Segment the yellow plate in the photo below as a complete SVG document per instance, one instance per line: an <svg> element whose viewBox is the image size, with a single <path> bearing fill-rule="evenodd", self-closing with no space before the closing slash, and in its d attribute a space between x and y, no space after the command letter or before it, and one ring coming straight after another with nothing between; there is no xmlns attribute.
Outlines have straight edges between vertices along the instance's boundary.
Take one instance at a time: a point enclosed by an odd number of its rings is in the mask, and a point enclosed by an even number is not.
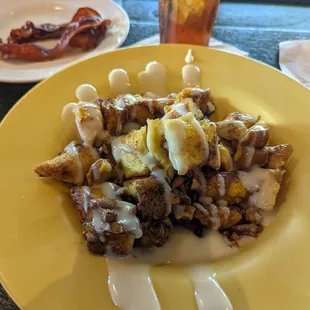
<svg viewBox="0 0 310 310"><path fill-rule="evenodd" d="M0 131L1 150L0 155L1 187L0 240L0 261L1 281L20 308L34 310L115 309L108 292L105 258L89 255L81 236L81 229L77 215L68 196L68 187L55 182L39 179L31 169L36 164L57 154L67 142L60 121L60 113L65 104L75 99L75 88L82 83L92 83L99 91L99 95L109 95L108 74L113 68L123 68L128 71L132 80L136 80L136 74L144 69L147 62L155 60L163 63L168 69L171 90L177 91L181 89L181 69L189 46L164 46L140 47L115 51L84 61L62 71L37 86L21 99L1 124ZM202 72L202 86L211 88L221 115L233 110L262 115L270 124L272 141L278 143L289 142L294 145L295 152L290 164L286 183L278 200L280 208L276 221L264 231L253 246L244 249L234 256L211 264L218 274L217 278L237 310L274 310L309 309L310 299L309 281L310 277L310 189L310 139L310 91L274 69L249 59L201 47L191 47ZM193 290L188 279L176 267L152 267L152 278L163 309L196 309Z"/></svg>

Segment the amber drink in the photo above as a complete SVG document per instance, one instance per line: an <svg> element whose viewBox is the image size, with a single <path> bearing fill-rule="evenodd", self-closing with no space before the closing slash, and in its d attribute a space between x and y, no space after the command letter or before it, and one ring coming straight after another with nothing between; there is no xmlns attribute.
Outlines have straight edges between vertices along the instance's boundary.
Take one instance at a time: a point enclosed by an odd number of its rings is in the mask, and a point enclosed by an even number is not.
<svg viewBox="0 0 310 310"><path fill-rule="evenodd" d="M161 43L181 43L201 45L208 45L220 0L159 0L159 13L160 35Z"/></svg>

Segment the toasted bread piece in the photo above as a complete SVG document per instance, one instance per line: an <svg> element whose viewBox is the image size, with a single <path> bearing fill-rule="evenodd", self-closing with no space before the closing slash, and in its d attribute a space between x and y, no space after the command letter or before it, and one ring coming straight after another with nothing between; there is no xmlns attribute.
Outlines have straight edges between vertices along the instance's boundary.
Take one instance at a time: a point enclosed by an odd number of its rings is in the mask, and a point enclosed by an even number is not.
<svg viewBox="0 0 310 310"><path fill-rule="evenodd" d="M34 168L35 172L41 177L50 177L60 181L67 182L72 184L79 185L83 184L83 181L87 172L92 164L100 157L97 151L91 147L77 143L75 140L66 147L63 153L52 159L44 162L40 164Z"/></svg>
<svg viewBox="0 0 310 310"><path fill-rule="evenodd" d="M166 200L163 187L159 180L153 176L146 178L134 179L124 182L125 194L134 197L138 201L137 205L138 211L140 215L143 220L157 220L164 217L168 215L170 211L168 203Z"/></svg>
<svg viewBox="0 0 310 310"><path fill-rule="evenodd" d="M181 117L186 114L190 112L191 112L196 119L202 119L204 116L202 112L198 107L196 103L195 104L191 98L186 98L181 101L172 105L169 105L165 106L165 114L164 119L171 119Z"/></svg>
<svg viewBox="0 0 310 310"><path fill-rule="evenodd" d="M272 169L285 169L286 166L293 152L293 148L291 144L283 144L275 146L270 146L266 147L269 155L268 163L267 164L267 168Z"/></svg>
<svg viewBox="0 0 310 310"><path fill-rule="evenodd" d="M164 130L162 120L156 119L154 120L148 120L147 125L147 144L149 151L153 154L156 159L162 166L165 171L170 178L172 178L174 174L174 170L168 156L168 150L164 148L165 140Z"/></svg>
<svg viewBox="0 0 310 310"><path fill-rule="evenodd" d="M177 220L181 220L179 219L186 220L192 220L194 217L196 209L194 206L188 205L186 205L176 204L172 206L172 213Z"/></svg>
<svg viewBox="0 0 310 310"><path fill-rule="evenodd" d="M215 111L215 107L211 101L211 94L210 89L190 88L185 88L177 95L176 99L176 103L178 102L182 102L185 98L190 98L196 103L198 107L205 115L209 116Z"/></svg>
<svg viewBox="0 0 310 310"><path fill-rule="evenodd" d="M243 122L239 120L229 119L231 118L225 118L225 119L216 123L217 127L217 133L219 137L230 141L233 140L239 140L246 134L247 130L247 129Z"/></svg>
<svg viewBox="0 0 310 310"><path fill-rule="evenodd" d="M93 224L89 223L84 223L83 228L83 235L87 242L88 249L92 252L96 254L106 254L122 256L126 256L130 254L132 250L133 246L135 240L131 234L127 232L117 234L109 233L105 233L100 235L94 231Z"/></svg>
<svg viewBox="0 0 310 310"><path fill-rule="evenodd" d="M207 164L208 166L217 170L220 168L221 163L220 158L220 154L218 144L217 128L215 124L216 123L205 121L207 120L202 120L201 122L200 120L200 125L205 134L209 147L209 154Z"/></svg>
<svg viewBox="0 0 310 310"><path fill-rule="evenodd" d="M207 177L207 196L217 201L221 199L226 201L228 204L232 204L239 203L246 197L247 192L245 188L240 181L237 173L233 172L222 172L218 173L213 173Z"/></svg>
<svg viewBox="0 0 310 310"><path fill-rule="evenodd" d="M219 145L219 149L221 162L221 167L226 171L232 171L234 168L233 160L231 155L228 149L224 145L220 143Z"/></svg>
<svg viewBox="0 0 310 310"><path fill-rule="evenodd" d="M108 180L113 174L113 168L109 161L105 159L99 158L96 162L92 164L86 176L88 185L91 186L95 184L99 184L104 182Z"/></svg>
<svg viewBox="0 0 310 310"><path fill-rule="evenodd" d="M144 101L137 101L136 103L128 105L127 106L126 108L128 112L128 116L131 121L134 121L138 123L143 126L146 125L147 120L150 119L154 119L155 117L150 111L148 106L147 105Z"/></svg>
<svg viewBox="0 0 310 310"><path fill-rule="evenodd" d="M149 175L150 171L148 167L149 160L152 156L148 157L150 154L146 142L146 126L145 126L138 130L135 130L127 134L114 139L112 142L113 153L115 160L119 162L124 174L127 179L134 177L145 176ZM154 164L154 158L153 161Z"/></svg>
<svg viewBox="0 0 310 310"><path fill-rule="evenodd" d="M246 204L250 207L255 207L264 210L268 211L273 209L275 204L277 195L279 191L282 180L286 170L281 170L265 169L257 167L254 167L248 172L239 171L238 174L240 181L249 193L249 197Z"/></svg>
<svg viewBox="0 0 310 310"><path fill-rule="evenodd" d="M256 124L249 128L245 135L244 136L240 141L241 144L244 145L252 146L256 148L262 148L267 145L267 144L269 140L269 128L266 123L263 119L259 119L259 120Z"/></svg>
<svg viewBox="0 0 310 310"><path fill-rule="evenodd" d="M240 143L241 144L238 144L236 152L234 156L234 161L237 169L240 170L247 170L254 165L263 166L267 163L268 159L268 152L266 148L256 148L252 146L245 146Z"/></svg>
<svg viewBox="0 0 310 310"><path fill-rule="evenodd" d="M113 136L117 136L121 134L123 126L128 118L128 114L126 110L121 107L117 106L115 103L117 99L99 99L99 97L96 101L97 104L101 106L101 110L103 115L104 123L104 128Z"/></svg>
<svg viewBox="0 0 310 310"><path fill-rule="evenodd" d="M165 133L165 138L168 144L169 158L174 169L177 170L179 175L184 175L191 169L203 164L207 161L208 150L207 139L198 121L194 118L192 113L188 113L187 115L177 119L164 119L163 121Z"/></svg>
<svg viewBox="0 0 310 310"><path fill-rule="evenodd" d="M255 124L258 120L258 118L256 117L238 112L233 112L229 114L228 115L225 119L229 120L237 120L243 122L246 128L249 128Z"/></svg>
<svg viewBox="0 0 310 310"><path fill-rule="evenodd" d="M154 246L159 247L160 247L164 246L167 242L172 228L172 224L168 217L166 217L160 220L144 222L141 222L141 226L143 233L143 234L142 238L136 240L135 242L135 246L137 246L145 248L150 248Z"/></svg>

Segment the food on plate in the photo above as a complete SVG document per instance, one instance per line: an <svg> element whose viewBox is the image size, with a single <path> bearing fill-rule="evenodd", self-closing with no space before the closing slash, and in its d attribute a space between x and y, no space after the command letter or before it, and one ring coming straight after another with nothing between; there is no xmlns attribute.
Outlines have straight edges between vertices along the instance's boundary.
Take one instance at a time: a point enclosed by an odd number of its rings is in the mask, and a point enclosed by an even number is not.
<svg viewBox="0 0 310 310"><path fill-rule="evenodd" d="M86 50L94 49L105 35L111 21L107 19L103 19L98 12L87 7L77 9L78 10L70 22L64 24L56 25L48 23L39 25L35 25L32 21L27 21L20 29L12 29L10 35L4 44L0 38L0 58L7 59L13 59L25 61L37 61L52 60L60 57L66 52L68 47L79 48ZM54 48L47 48L31 42L45 40L48 39L60 39Z"/></svg>
<svg viewBox="0 0 310 310"><path fill-rule="evenodd" d="M284 144L273 146L269 145L270 134L268 125L261 116L256 117L238 112L231 113L218 122L211 121L210 117L215 110L209 89L185 88L178 94L172 94L164 98L148 93L134 95L130 94L119 95L115 98L95 98L96 92L92 91L93 102L85 102L79 94L80 103L71 103L64 108L78 130L79 138L68 145L61 154L36 166L35 171L40 177L49 177L72 184L71 195L78 211L83 228L83 233L90 251L101 254L129 255L135 247L150 248L164 246L169 240L170 233L177 224L191 230L201 238L208 229L220 232L230 246L238 246L238 242L244 236L256 237L263 229L264 216L274 209L278 193L282 183L288 161L293 151L292 145Z"/></svg>

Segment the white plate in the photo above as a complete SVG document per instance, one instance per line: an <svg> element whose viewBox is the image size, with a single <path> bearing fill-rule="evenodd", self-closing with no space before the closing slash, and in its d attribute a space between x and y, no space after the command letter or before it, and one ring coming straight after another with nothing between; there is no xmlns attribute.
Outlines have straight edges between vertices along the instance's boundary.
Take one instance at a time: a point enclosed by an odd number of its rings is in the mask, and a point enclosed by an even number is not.
<svg viewBox="0 0 310 310"><path fill-rule="evenodd" d="M121 45L128 35L130 24L128 16L126 12L111 0L29 0L25 1L21 0L1 0L0 17L0 36L5 42L12 28L19 28L28 20L36 24L47 23L53 23L58 24L70 21L78 8L87 6L92 8L99 12L103 18L107 18L111 20L113 26L108 31L105 37L95 49L88 52L83 52L78 49L74 50L60 58L52 61L38 62L24 62L0 60L0 81L16 83L38 81L46 78L58 71L80 60L115 49ZM51 40L38 43L48 47L53 47L58 40Z"/></svg>

